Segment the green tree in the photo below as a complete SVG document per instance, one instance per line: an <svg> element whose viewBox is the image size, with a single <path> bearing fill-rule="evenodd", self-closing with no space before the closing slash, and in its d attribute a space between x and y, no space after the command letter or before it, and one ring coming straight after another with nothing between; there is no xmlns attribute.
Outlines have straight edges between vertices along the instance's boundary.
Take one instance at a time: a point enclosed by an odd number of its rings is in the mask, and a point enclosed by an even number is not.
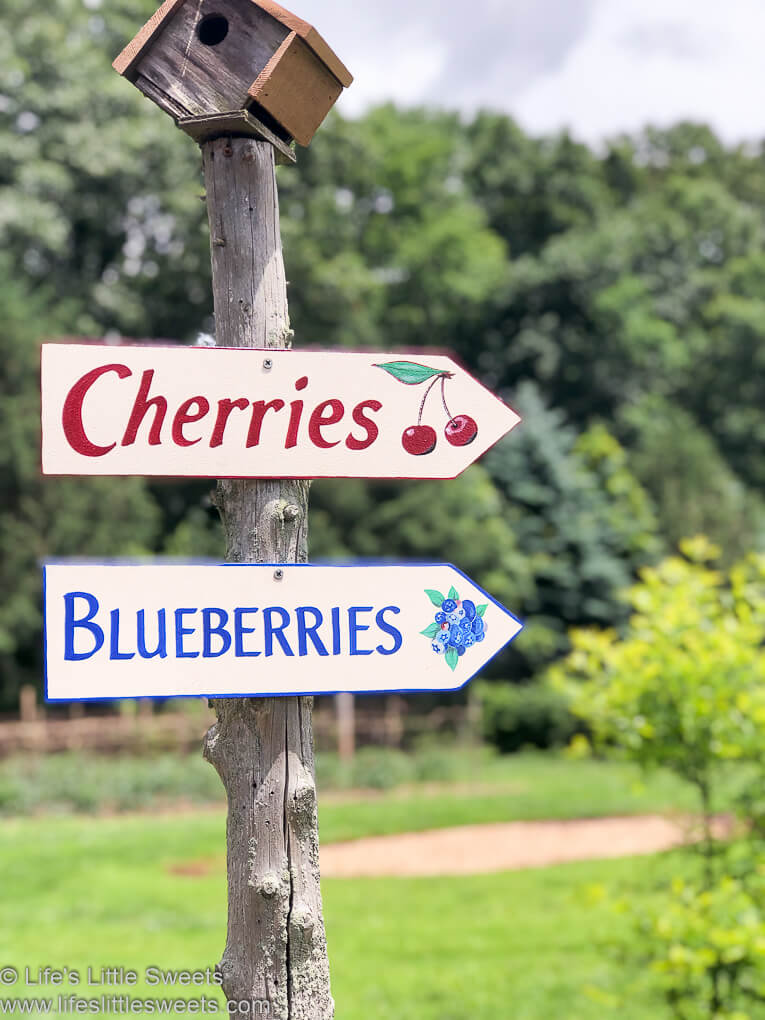
<svg viewBox="0 0 765 1020"><path fill-rule="evenodd" d="M629 471L626 453L606 430L599 426L580 436L566 421L562 412L549 409L532 383L519 387L513 402L523 417L523 425L486 455L485 465L504 497L507 522L533 577L533 590L517 610L527 624L523 642L515 642L516 653L525 656L525 674L562 653L568 646L566 630L576 622L608 625L623 618L624 612L618 593L631 582L637 567L653 559L661 547L651 501Z"/></svg>
<svg viewBox="0 0 765 1020"><path fill-rule="evenodd" d="M85 4L77 0L56 0L47 10L33 10L18 0L7 0L4 9L8 24L14 27L0 37L0 247L15 256L14 274L36 292L43 283L49 300L79 299L69 312L68 331L81 335L100 335L111 329L127 335L182 338L198 329L211 306L209 290L209 251L201 192L199 153L191 139L173 129L166 116L111 70L110 61L155 9L153 0L107 0Z"/></svg>
<svg viewBox="0 0 765 1020"><path fill-rule="evenodd" d="M39 459L39 351L35 340L46 328L39 320L30 317L30 294L6 280L0 287L0 355L4 368L0 381L0 610L0 704L7 710L14 702L21 682L38 683L42 675L41 604L41 560L63 556L104 557L145 553L157 547L159 513L142 479L84 479L41 477ZM55 334L56 322L50 322L47 327Z"/></svg>
<svg viewBox="0 0 765 1020"><path fill-rule="evenodd" d="M659 396L648 395L635 404L624 407L619 416L619 425L629 447L630 468L652 498L659 520L661 532L670 546L676 546L686 534L706 534L722 548L726 562L731 563L753 549L762 549L765 543L765 506L760 496L735 475L713 438L695 422L691 415L675 403Z"/></svg>
<svg viewBox="0 0 765 1020"><path fill-rule="evenodd" d="M466 144L456 115L382 106L354 123L333 115L306 152L301 152L297 172L286 170L280 178L286 263L291 283L291 314L299 343L392 348L434 346L459 348L459 338L473 328L488 297L506 281L506 244L488 227L485 214L470 192L465 181Z"/></svg>
<svg viewBox="0 0 765 1020"><path fill-rule="evenodd" d="M538 257L525 256L513 262L506 291L494 297L495 320L482 355L483 370L501 387L528 377L543 381L552 404L565 408L573 421L583 426L598 417L611 421L620 405L652 391L677 400L691 413L701 409L713 383L698 371L704 365L737 358L736 352L714 343L704 327L704 309L724 278L722 267L729 261L760 251L763 241L761 218L713 179L670 178L660 191L638 195L628 206L600 219L593 227L572 229L550 240Z"/></svg>
<svg viewBox="0 0 765 1020"><path fill-rule="evenodd" d="M733 259L725 265L702 310L702 324L709 341L709 354L695 365L693 375L699 390L694 392L698 417L710 431L733 470L745 481L761 490L765 481L765 469L758 451L765 438L765 421L761 412L765 401L765 355L763 347L765 332L765 257L759 249Z"/></svg>
<svg viewBox="0 0 765 1020"><path fill-rule="evenodd" d="M566 133L551 137L531 138L510 118L502 114L482 112L465 128L469 148L465 177L470 192L487 213L490 227L507 242L511 254L515 259L525 254L538 254L552 238L578 228L589 228L604 212L616 209L618 196L610 185L602 162L587 146L576 142Z"/></svg>

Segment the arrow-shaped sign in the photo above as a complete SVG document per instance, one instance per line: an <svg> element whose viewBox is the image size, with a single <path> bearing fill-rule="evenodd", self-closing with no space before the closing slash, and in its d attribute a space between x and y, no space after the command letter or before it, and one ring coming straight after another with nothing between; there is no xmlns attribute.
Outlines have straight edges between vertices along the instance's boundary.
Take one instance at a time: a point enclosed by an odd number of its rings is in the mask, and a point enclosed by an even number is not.
<svg viewBox="0 0 765 1020"><path fill-rule="evenodd" d="M522 629L519 620L451 565L332 566L286 565L71 564L59 563L44 567L47 701L91 700L136 697L282 695L359 692L456 690L461 687Z"/></svg>
<svg viewBox="0 0 765 1020"><path fill-rule="evenodd" d="M519 416L446 356L175 347L45 344L42 350L42 465L46 474L314 478L320 477L453 478L520 422Z"/></svg>

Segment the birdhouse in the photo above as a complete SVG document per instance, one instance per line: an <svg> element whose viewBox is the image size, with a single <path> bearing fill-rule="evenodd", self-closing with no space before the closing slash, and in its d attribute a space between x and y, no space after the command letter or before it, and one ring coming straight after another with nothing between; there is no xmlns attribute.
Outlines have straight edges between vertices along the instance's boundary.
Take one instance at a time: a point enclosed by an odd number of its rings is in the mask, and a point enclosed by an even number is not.
<svg viewBox="0 0 765 1020"><path fill-rule="evenodd" d="M115 69L167 113L188 133L201 142L224 134L257 136L272 142L285 158L295 161L290 142L307 145L341 93L353 81L351 74L315 29L271 0L166 0L114 62Z"/></svg>

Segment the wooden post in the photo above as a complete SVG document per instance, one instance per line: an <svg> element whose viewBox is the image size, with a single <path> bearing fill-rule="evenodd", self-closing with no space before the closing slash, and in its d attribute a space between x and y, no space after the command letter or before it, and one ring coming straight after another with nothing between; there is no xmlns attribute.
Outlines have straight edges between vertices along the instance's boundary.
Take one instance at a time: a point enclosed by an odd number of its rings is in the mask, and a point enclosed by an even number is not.
<svg viewBox="0 0 765 1020"><path fill-rule="evenodd" d="M468 685L467 700L463 730L465 742L474 746L480 745L482 741L482 705L480 696L474 684Z"/></svg>
<svg viewBox="0 0 765 1020"><path fill-rule="evenodd" d="M404 732L403 713L404 701L399 695L394 694L389 696L386 700L385 707L385 723L387 743L391 746L400 748L402 744Z"/></svg>
<svg viewBox="0 0 765 1020"><path fill-rule="evenodd" d="M352 693L345 692L337 694L335 698L338 736L338 753L341 760L348 761L352 759L355 753L355 699Z"/></svg>
<svg viewBox="0 0 765 1020"><path fill-rule="evenodd" d="M37 692L34 686L26 684L21 686L19 702L20 720L27 723L32 723L36 722L38 717Z"/></svg>
<svg viewBox="0 0 765 1020"><path fill-rule="evenodd" d="M319 881L319 849L312 725L312 698L215 699L216 721L206 735L204 755L216 767L227 793L228 927L226 948L219 966L226 1000L251 1004L251 1015L268 1015L276 1020L330 1020L334 1016ZM202 148L211 237L216 343L224 347L279 348L290 346L286 285L281 246L274 151L269 143L237 137L206 142ZM224 480L218 483L217 501L225 527L229 562L304 562L307 558L307 481ZM254 372L270 371L266 353L260 362L253 356ZM280 582L275 570L275 593Z"/></svg>

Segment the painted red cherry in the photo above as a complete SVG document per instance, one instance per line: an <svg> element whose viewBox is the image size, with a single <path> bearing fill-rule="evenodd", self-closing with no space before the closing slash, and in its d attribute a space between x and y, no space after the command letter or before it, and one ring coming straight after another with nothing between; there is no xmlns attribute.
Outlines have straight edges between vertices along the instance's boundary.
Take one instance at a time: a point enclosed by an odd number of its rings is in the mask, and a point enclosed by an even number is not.
<svg viewBox="0 0 765 1020"><path fill-rule="evenodd" d="M402 446L409 453L413 455L421 455L428 454L435 449L437 438L435 430L430 426L418 424L408 427L404 432L402 436Z"/></svg>
<svg viewBox="0 0 765 1020"><path fill-rule="evenodd" d="M478 430L476 423L473 418L467 415L457 415L449 420L445 428L445 436L447 440L451 445L461 447L469 444L476 438Z"/></svg>

